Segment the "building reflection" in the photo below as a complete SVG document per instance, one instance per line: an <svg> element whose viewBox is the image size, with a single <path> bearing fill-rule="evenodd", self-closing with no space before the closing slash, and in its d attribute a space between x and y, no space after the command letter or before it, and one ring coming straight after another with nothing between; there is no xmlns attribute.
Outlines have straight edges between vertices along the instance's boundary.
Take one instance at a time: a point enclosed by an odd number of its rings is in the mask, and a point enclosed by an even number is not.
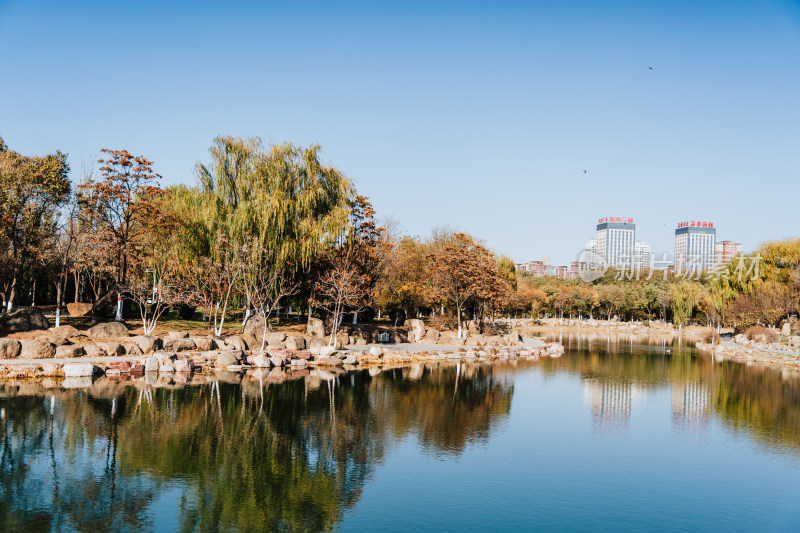
<svg viewBox="0 0 800 533"><path fill-rule="evenodd" d="M602 380L590 378L583 380L582 386L584 401L591 406L593 422L598 429L626 429L629 423L631 413L634 408L643 406L646 399L646 389L635 382L612 380Z"/></svg>

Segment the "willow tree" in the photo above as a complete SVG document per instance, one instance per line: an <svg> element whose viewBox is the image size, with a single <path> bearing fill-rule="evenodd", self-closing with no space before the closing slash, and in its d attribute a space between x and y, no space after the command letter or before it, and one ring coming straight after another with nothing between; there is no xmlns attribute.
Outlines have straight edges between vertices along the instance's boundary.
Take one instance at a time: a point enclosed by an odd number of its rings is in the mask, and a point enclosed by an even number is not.
<svg viewBox="0 0 800 533"><path fill-rule="evenodd" d="M286 293L287 284L291 285L293 277L308 269L315 258L339 239L347 230L354 191L353 184L341 171L320 161L320 146L301 147L288 143L266 147L259 138L217 137L210 149L211 160L207 165L198 163L197 215L203 218L202 225L211 230L208 234L223 233L234 249L248 255L239 262L241 279L248 278L250 286L260 285L259 294L263 295L258 302L246 301L246 315L253 307L266 318Z"/></svg>

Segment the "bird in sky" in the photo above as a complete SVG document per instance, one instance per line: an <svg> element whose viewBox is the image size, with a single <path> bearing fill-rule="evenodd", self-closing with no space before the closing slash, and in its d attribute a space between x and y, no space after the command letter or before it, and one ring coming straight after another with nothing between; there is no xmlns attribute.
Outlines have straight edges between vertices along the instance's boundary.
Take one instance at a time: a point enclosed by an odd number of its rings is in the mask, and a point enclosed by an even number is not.
<svg viewBox="0 0 800 533"><path fill-rule="evenodd" d="M651 66L650 65L649 70L653 70L653 67Z"/></svg>
<svg viewBox="0 0 800 533"><path fill-rule="evenodd" d="M583 172L585 174L587 174L587 170L584 169Z"/></svg>

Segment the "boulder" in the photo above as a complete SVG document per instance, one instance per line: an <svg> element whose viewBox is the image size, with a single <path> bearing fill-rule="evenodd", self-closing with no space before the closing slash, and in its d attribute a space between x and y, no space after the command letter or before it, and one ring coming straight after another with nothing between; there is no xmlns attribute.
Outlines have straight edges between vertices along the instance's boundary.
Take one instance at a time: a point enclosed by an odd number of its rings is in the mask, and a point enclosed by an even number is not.
<svg viewBox="0 0 800 533"><path fill-rule="evenodd" d="M279 368L285 365L286 363L286 359L282 357L276 356L270 356L269 360L273 367L275 367Z"/></svg>
<svg viewBox="0 0 800 533"><path fill-rule="evenodd" d="M116 290L112 289L102 296L92 307L90 312L94 317L109 319L115 317L118 303L118 295Z"/></svg>
<svg viewBox="0 0 800 533"><path fill-rule="evenodd" d="M788 340L788 342L791 347L800 347L800 336L790 336Z"/></svg>
<svg viewBox="0 0 800 533"><path fill-rule="evenodd" d="M342 358L341 360L343 364L357 364L357 360L354 354L349 354Z"/></svg>
<svg viewBox="0 0 800 533"><path fill-rule="evenodd" d="M193 371L193 364L191 359L182 358L184 359L178 359L173 362L173 365L175 372L184 373L188 373Z"/></svg>
<svg viewBox="0 0 800 533"><path fill-rule="evenodd" d="M96 345L101 348L106 355L111 356L117 356L122 355L125 353L124 349L120 343L108 341L109 342L97 342Z"/></svg>
<svg viewBox="0 0 800 533"><path fill-rule="evenodd" d="M66 338L77 337L82 333L73 326L65 325L50 328L49 331L56 335L60 337Z"/></svg>
<svg viewBox="0 0 800 533"><path fill-rule="evenodd" d="M131 364L127 361L113 361L107 364L107 368L113 370L118 371L121 373L129 373L131 370Z"/></svg>
<svg viewBox="0 0 800 533"><path fill-rule="evenodd" d="M319 354L322 358L331 356L335 354L337 350L334 346L323 346L325 347L321 348Z"/></svg>
<svg viewBox="0 0 800 533"><path fill-rule="evenodd" d="M345 346L349 344L350 343L350 339L349 335L345 332L339 332L336 336L336 343L342 345L340 346Z"/></svg>
<svg viewBox="0 0 800 533"><path fill-rule="evenodd" d="M433 329L428 329L425 334L423 338L426 343L430 343L434 344L438 342L440 334L439 330Z"/></svg>
<svg viewBox="0 0 800 533"><path fill-rule="evenodd" d="M159 373L174 373L175 369L174 364L170 361L166 361L162 363L161 363L158 369Z"/></svg>
<svg viewBox="0 0 800 533"><path fill-rule="evenodd" d="M409 319L404 321L404 328L408 333L408 338L409 342L416 342L422 339L426 332L425 326L423 321L419 319Z"/></svg>
<svg viewBox="0 0 800 533"><path fill-rule="evenodd" d="M248 350L248 346L240 336L235 335L225 338L225 343L230 349L235 350L239 350L244 351Z"/></svg>
<svg viewBox="0 0 800 533"><path fill-rule="evenodd" d="M261 339L264 334L265 327L268 335L271 330L268 322L263 315L257 314L249 317L245 322L243 328L243 334L252 336L257 339Z"/></svg>
<svg viewBox="0 0 800 533"><path fill-rule="evenodd" d="M130 344L132 343L124 344L123 342L122 346L126 355L133 356L140 356L145 354L137 344Z"/></svg>
<svg viewBox="0 0 800 533"><path fill-rule="evenodd" d="M321 366L340 366L343 364L342 360L336 357L330 356L325 356L317 359L317 364Z"/></svg>
<svg viewBox="0 0 800 533"><path fill-rule="evenodd" d="M158 337L151 335L134 336L130 340L135 343L144 354L152 353L159 349L161 349L162 345L162 341Z"/></svg>
<svg viewBox="0 0 800 533"><path fill-rule="evenodd" d="M19 341L14 339L10 339L0 338L0 359L8 359L15 358L19 356L21 351L21 345Z"/></svg>
<svg viewBox="0 0 800 533"><path fill-rule="evenodd" d="M83 345L85 355L88 357L102 357L106 355L102 348L95 344L89 344L84 346Z"/></svg>
<svg viewBox="0 0 800 533"><path fill-rule="evenodd" d="M252 365L259 368L268 368L273 366L268 356L262 353L259 353L253 357Z"/></svg>
<svg viewBox="0 0 800 533"><path fill-rule="evenodd" d="M81 317L86 315L90 313L92 309L92 303L70 303L66 305L69 315L75 317Z"/></svg>
<svg viewBox="0 0 800 533"><path fill-rule="evenodd" d="M304 359L292 359L290 362L290 366L294 368L303 368L308 366L308 361Z"/></svg>
<svg viewBox="0 0 800 533"><path fill-rule="evenodd" d="M186 331L171 331L166 334L165 340L181 339L185 339L189 338L189 333Z"/></svg>
<svg viewBox="0 0 800 533"><path fill-rule="evenodd" d="M15 309L0 318L0 327L9 331L16 332L21 332L42 329L46 329L50 328L50 323L42 312L32 309Z"/></svg>
<svg viewBox="0 0 800 533"><path fill-rule="evenodd" d="M160 364L159 360L155 357L149 357L145 360L144 367L144 372L151 372L158 371Z"/></svg>
<svg viewBox="0 0 800 533"><path fill-rule="evenodd" d="M65 378L91 377L96 373L102 372L99 368L90 363L68 363L61 367Z"/></svg>
<svg viewBox="0 0 800 533"><path fill-rule="evenodd" d="M40 340L21 340L20 342L21 346L20 357L28 359L47 358L51 358L55 356L55 346L48 342Z"/></svg>
<svg viewBox="0 0 800 533"><path fill-rule="evenodd" d="M195 346L198 351L208 351L212 349L214 343L213 338L205 336L200 337L192 337L188 338L193 342Z"/></svg>
<svg viewBox="0 0 800 533"><path fill-rule="evenodd" d="M163 350L171 352L175 352L190 351L195 350L196 347L194 342L190 339L186 338L175 338L171 339L165 339L164 344Z"/></svg>
<svg viewBox="0 0 800 533"><path fill-rule="evenodd" d="M120 322L107 322L105 323L100 323L94 326L87 331L88 335L95 338L109 338L128 337L128 328Z"/></svg>
<svg viewBox="0 0 800 533"><path fill-rule="evenodd" d="M85 351L82 346L72 345L63 345L56 348L55 356L59 358L69 358L80 357L84 355Z"/></svg>
<svg viewBox="0 0 800 533"><path fill-rule="evenodd" d="M529 347L540 348L541 348L545 347L547 343L544 339L537 337L533 337L535 338L530 339L527 344Z"/></svg>
<svg viewBox="0 0 800 533"><path fill-rule="evenodd" d="M308 350L320 350L326 346L327 344L324 339L315 337L310 339L309 340L307 346Z"/></svg>
<svg viewBox="0 0 800 533"><path fill-rule="evenodd" d="M283 332L271 332L266 334L266 339L269 346L285 347L284 341L286 338L286 334Z"/></svg>
<svg viewBox="0 0 800 533"><path fill-rule="evenodd" d="M287 349L294 350L305 350L306 346L306 342L304 338L300 336L287 336L285 343Z"/></svg>
<svg viewBox="0 0 800 533"><path fill-rule="evenodd" d="M66 337L61 336L56 334L47 334L36 338L50 343L58 347L63 345L70 344Z"/></svg>
<svg viewBox="0 0 800 533"><path fill-rule="evenodd" d="M784 322L784 323L781 328L781 335L785 336L789 336L792 334L791 329L791 323L789 322Z"/></svg>
<svg viewBox="0 0 800 533"><path fill-rule="evenodd" d="M313 317L309 317L306 330L308 335L318 338L325 338L325 332L324 323L322 319L317 318Z"/></svg>
<svg viewBox="0 0 800 533"><path fill-rule="evenodd" d="M239 350L230 350L221 352L217 356L215 362L215 366L219 368L226 368L230 366L239 364L242 354Z"/></svg>
<svg viewBox="0 0 800 533"><path fill-rule="evenodd" d="M374 357L379 357L383 355L383 350L376 346L370 347L369 354Z"/></svg>
<svg viewBox="0 0 800 533"><path fill-rule="evenodd" d="M243 334L240 336L250 350L255 350L260 349L261 345L261 337L257 338L255 336L248 334Z"/></svg>

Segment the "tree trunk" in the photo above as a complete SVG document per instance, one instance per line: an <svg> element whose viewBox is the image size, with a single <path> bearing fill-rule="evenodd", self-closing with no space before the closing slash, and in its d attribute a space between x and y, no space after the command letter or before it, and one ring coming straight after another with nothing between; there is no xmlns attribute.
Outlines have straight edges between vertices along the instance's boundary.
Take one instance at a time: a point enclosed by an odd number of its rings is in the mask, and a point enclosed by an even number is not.
<svg viewBox="0 0 800 533"><path fill-rule="evenodd" d="M462 334L461 313L461 307L457 305L457 312L458 332L458 338L460 339L462 338Z"/></svg>

